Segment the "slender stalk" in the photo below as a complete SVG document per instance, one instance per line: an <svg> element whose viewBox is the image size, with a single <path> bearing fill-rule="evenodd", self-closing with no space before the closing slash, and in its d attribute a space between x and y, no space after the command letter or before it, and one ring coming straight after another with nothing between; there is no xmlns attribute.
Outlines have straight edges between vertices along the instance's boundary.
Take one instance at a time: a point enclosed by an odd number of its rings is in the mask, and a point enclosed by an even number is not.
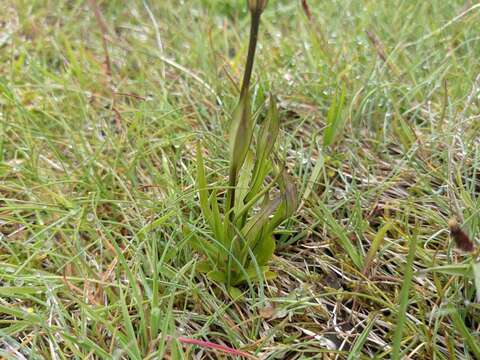
<svg viewBox="0 0 480 360"><path fill-rule="evenodd" d="M247 96L250 84L251 77L253 70L254 61L257 45L259 26L260 24L261 12L257 11L251 12L251 24L250 31L249 46L246 63L242 84L240 96L240 100Z"/></svg>
<svg viewBox="0 0 480 360"><path fill-rule="evenodd" d="M254 61L257 45L258 35L260 22L262 11L260 10L253 10L251 13L251 21L249 42L249 46L240 95L239 102L245 101L247 105L249 100L248 98L251 78L253 70ZM233 219L234 214L230 210L232 209L235 196L235 189L237 181L237 175L241 164L239 164L230 168L228 188L226 199L226 210L229 214L228 218ZM244 106L243 112L248 110L249 106Z"/></svg>

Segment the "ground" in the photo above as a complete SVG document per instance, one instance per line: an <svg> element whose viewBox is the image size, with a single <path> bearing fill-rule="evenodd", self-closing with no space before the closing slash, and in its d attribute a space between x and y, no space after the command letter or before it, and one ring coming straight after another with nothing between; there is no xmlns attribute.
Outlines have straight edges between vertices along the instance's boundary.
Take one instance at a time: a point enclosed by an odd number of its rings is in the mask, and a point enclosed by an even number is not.
<svg viewBox="0 0 480 360"><path fill-rule="evenodd" d="M448 220L454 217L473 242L480 231L480 39L478 31L480 5L477 1L351 0L270 1L262 20L253 80L254 105L259 108L269 92L278 99L281 118L278 152L297 188L299 208L277 233L277 248L270 266L277 278L243 288L244 296L235 302L224 289L195 269L202 259L185 236L186 227L207 237L196 191L196 143L202 141L209 182L223 182L228 173L228 122L236 102L248 44L249 18L245 1L196 0L182 1L92 1L4 0L0 26L0 356L15 359L183 359L216 359L231 356L213 348L212 342L263 359L355 359L359 358L480 359L480 265L474 265L479 252L465 252L449 237ZM336 124L329 124L330 114L338 114Z"/></svg>

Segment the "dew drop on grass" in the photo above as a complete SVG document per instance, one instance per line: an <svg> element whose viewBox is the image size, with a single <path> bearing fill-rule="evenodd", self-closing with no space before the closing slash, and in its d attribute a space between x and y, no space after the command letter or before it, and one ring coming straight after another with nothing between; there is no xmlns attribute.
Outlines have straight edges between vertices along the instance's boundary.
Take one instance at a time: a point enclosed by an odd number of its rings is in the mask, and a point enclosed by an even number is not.
<svg viewBox="0 0 480 360"><path fill-rule="evenodd" d="M86 219L88 222L92 222L93 221L95 217L93 213L88 213L86 217Z"/></svg>
<svg viewBox="0 0 480 360"><path fill-rule="evenodd" d="M21 278L16 278L14 281L14 285L18 287L20 287L24 285L24 280Z"/></svg>

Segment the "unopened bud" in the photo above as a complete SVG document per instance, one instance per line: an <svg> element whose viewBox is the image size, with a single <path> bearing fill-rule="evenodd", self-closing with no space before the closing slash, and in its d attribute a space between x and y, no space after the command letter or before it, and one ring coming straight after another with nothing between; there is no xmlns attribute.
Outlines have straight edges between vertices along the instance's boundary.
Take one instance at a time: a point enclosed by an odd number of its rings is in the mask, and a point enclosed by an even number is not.
<svg viewBox="0 0 480 360"><path fill-rule="evenodd" d="M269 0L248 0L248 4L249 10L253 13L261 14L264 10L267 5L268 1Z"/></svg>

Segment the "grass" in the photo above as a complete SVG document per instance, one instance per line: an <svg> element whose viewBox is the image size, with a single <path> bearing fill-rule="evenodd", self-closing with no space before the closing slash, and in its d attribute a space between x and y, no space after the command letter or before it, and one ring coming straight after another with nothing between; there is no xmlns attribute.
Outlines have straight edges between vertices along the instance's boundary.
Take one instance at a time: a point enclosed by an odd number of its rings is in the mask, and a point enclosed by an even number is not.
<svg viewBox="0 0 480 360"><path fill-rule="evenodd" d="M264 359L360 358L475 359L479 352L478 253L467 254L456 249L448 234L448 220L455 215L464 230L474 239L480 232L480 77L479 5L472 1L309 1L310 20L298 1L271 0L263 15L252 87L252 107L257 110L273 91L277 96L280 110L279 147L286 159L285 167L299 191L298 213L276 230L276 253L269 265L278 277L247 288L242 301L232 301L226 290L197 271L204 257L194 251L184 229L195 228L195 237L212 237L200 213L196 185L196 145L200 139L205 149L204 159L208 184L223 184L228 176L228 117L236 107L248 43L249 19L245 3L208 0L146 2L99 1L100 21L107 25L105 37L89 1L6 0L0 38L0 357L13 359L118 358L234 358L214 344ZM110 60L105 63L104 38Z"/></svg>

